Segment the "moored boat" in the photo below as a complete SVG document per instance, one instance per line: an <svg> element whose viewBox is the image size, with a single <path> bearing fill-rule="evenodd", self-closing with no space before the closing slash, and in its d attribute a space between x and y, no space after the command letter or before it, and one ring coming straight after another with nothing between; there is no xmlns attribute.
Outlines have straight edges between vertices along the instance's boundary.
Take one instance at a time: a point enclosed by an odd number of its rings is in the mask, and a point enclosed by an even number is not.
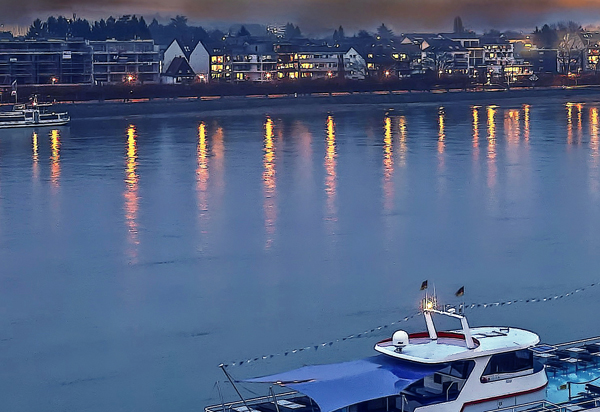
<svg viewBox="0 0 600 412"><path fill-rule="evenodd" d="M47 104L39 104L36 97L34 97L32 103L27 105L15 105L12 111L6 112L0 112L0 128L13 128L32 127L55 126L60 126L68 124L70 120L70 115L66 112L55 112L48 109L53 105Z"/></svg>
<svg viewBox="0 0 600 412"><path fill-rule="evenodd" d="M454 308L437 309L435 299L426 298L421 309L426 325L426 332L411 333L396 331L391 338L378 342L374 349L380 354L365 359L335 364L307 366L292 371L243 381L279 386L290 391L277 394L271 388L267 396L237 401L206 407L205 412L479 412L495 410L512 411L572 411L585 410L600 412L600 337L596 337L557 345L540 344L540 337L532 331L511 327L470 327L465 315ZM443 316L458 319L462 329L448 331L436 331L433 316Z"/></svg>

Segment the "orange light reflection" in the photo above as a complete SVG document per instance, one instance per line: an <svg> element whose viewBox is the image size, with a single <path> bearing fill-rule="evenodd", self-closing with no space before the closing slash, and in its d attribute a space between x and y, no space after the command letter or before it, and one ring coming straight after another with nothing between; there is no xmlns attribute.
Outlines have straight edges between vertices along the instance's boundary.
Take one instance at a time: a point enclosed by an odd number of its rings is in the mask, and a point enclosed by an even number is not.
<svg viewBox="0 0 600 412"><path fill-rule="evenodd" d="M400 143L399 148L400 161L399 163L401 167L406 167L407 143L407 131L406 120L405 116L400 116L399 120Z"/></svg>
<svg viewBox="0 0 600 412"><path fill-rule="evenodd" d="M198 206L200 213L200 217L201 223L207 217L208 205L207 193L209 176L208 157L208 151L206 137L206 125L202 122L198 127L197 161L196 178L196 188L198 196ZM205 233L205 227L200 230Z"/></svg>
<svg viewBox="0 0 600 412"><path fill-rule="evenodd" d="M394 166L392 132L392 123L391 118L386 116L384 120L384 130L383 163L383 180L384 202L384 208L387 212L393 209L394 186L393 181Z"/></svg>
<svg viewBox="0 0 600 412"><path fill-rule="evenodd" d="M59 130L55 129L50 132L51 146L51 173L50 178L52 186L56 188L60 185L60 176L61 172L60 163L60 146L61 148L60 134Z"/></svg>
<svg viewBox="0 0 600 412"><path fill-rule="evenodd" d="M487 134L488 146L487 156L488 162L488 187L493 188L496 183L497 168L496 170L496 124L495 122L496 106L487 106L487 126L488 136Z"/></svg>
<svg viewBox="0 0 600 412"><path fill-rule="evenodd" d="M582 138L583 134L582 119L582 112L583 106L582 104L578 104L576 105L577 109L577 120L578 118L577 127L577 144L580 145L581 143Z"/></svg>
<svg viewBox="0 0 600 412"><path fill-rule="evenodd" d="M32 137L32 148L33 154L32 152L33 170L33 176L36 180L37 179L39 175L39 164L38 166L39 158L39 153L38 134L35 132L33 132Z"/></svg>
<svg viewBox="0 0 600 412"><path fill-rule="evenodd" d="M444 153L445 145L444 141L445 139L445 115L444 108L440 106L438 114L438 151L439 155Z"/></svg>
<svg viewBox="0 0 600 412"><path fill-rule="evenodd" d="M327 197L326 207L327 211L326 221L331 222L336 222L337 220L336 198L337 182L336 162L337 154L336 147L335 124L333 117L330 114L327 119L326 155L325 156L324 165L326 173L325 182L325 190ZM330 228L330 232L334 232L334 228Z"/></svg>
<svg viewBox="0 0 600 412"><path fill-rule="evenodd" d="M573 103L566 103L567 117L567 141L568 145L572 145L573 143Z"/></svg>
<svg viewBox="0 0 600 412"><path fill-rule="evenodd" d="M274 240L277 216L276 195L276 156L273 135L273 121L268 117L265 123L265 128L263 164L263 185L264 199L265 229L267 237L265 247L267 249L271 248Z"/></svg>
<svg viewBox="0 0 600 412"><path fill-rule="evenodd" d="M130 258L133 263L137 263L137 258L139 242L139 232L137 219L139 207L139 200L138 191L139 177L136 171L137 167L137 137L135 125L130 125L127 129L127 144L126 151L125 180L126 188L124 194L125 203L124 205L126 226L128 231L128 239L130 247L128 253Z"/></svg>
<svg viewBox="0 0 600 412"><path fill-rule="evenodd" d="M524 117L524 139L526 143L529 141L530 135L530 106L528 105L523 105Z"/></svg>

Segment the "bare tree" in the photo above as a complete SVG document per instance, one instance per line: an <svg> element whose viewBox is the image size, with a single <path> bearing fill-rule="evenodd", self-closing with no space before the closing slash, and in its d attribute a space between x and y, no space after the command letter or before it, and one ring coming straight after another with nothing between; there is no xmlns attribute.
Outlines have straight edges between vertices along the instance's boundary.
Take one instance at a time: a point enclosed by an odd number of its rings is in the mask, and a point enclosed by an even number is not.
<svg viewBox="0 0 600 412"><path fill-rule="evenodd" d="M559 68L562 73L567 74L578 71L578 68L581 68L580 64L583 53L584 46L580 36L576 33L568 32L564 34L558 48L558 56Z"/></svg>

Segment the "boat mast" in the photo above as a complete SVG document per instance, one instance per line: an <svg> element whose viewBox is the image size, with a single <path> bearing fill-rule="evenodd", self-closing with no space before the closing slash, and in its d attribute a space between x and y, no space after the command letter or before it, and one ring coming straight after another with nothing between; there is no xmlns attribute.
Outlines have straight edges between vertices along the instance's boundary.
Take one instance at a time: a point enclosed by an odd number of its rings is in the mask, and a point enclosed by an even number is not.
<svg viewBox="0 0 600 412"><path fill-rule="evenodd" d="M250 412L251 411L242 395L241 394L235 384L233 380L226 370L224 364L220 364L219 366L222 370L234 388L246 408L246 412Z"/></svg>

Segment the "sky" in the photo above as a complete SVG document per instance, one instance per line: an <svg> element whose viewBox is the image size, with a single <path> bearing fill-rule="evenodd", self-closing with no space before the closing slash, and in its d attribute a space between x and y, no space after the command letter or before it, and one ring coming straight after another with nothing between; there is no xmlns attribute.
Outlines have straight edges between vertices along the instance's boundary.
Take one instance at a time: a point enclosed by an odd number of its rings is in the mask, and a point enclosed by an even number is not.
<svg viewBox="0 0 600 412"><path fill-rule="evenodd" d="M422 30L440 31L451 30L454 17L460 15L466 28L478 30L490 28L503 29L531 29L537 25L564 20L575 20L585 25L600 23L600 0L167 0L0 0L0 24L11 26L16 24L27 25L35 18L45 19L50 15L77 15L91 20L124 14L136 14L148 17L161 16L165 18L179 14L187 16L191 22L210 26L219 23L284 23L290 21L300 25L303 30L315 32L344 26L346 32L351 32L362 28L373 29L382 22L398 32Z"/></svg>

